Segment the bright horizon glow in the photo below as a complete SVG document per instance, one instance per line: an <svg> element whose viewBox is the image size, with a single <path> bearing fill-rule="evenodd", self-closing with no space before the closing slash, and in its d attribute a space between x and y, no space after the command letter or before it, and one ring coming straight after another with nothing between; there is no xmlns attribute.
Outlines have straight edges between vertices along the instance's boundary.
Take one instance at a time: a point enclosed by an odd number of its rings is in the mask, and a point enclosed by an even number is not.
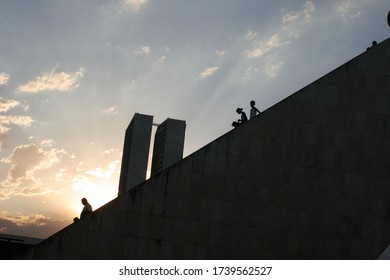
<svg viewBox="0 0 390 280"><path fill-rule="evenodd" d="M0 233L46 238L69 224L82 210L81 198L86 197L95 210L113 199L117 196L125 130L135 113L153 115L157 124L170 117L186 121L184 157L192 153L232 129L231 123L238 118L235 109L240 106L248 113L250 100L255 100L258 108L263 111L366 50L373 40L380 42L388 38L390 33L387 23L388 1L382 0L281 1L237 0L186 1L132 0L87 1L69 0L37 0L33 1L2 1L0 5L0 32L2 39L0 46Z"/></svg>

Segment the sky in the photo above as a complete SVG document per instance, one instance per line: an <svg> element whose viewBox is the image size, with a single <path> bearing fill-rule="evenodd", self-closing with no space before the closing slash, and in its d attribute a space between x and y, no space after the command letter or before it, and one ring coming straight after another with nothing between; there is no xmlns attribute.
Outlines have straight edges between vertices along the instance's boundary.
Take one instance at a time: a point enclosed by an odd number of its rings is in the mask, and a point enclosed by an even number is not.
<svg viewBox="0 0 390 280"><path fill-rule="evenodd" d="M257 108L263 111L363 52L376 40L380 42L389 37L390 31L386 21L389 8L388 0L331 0L327 1L283 0L105 0L83 1L75 0L0 0L0 233L46 238L69 224L82 210L81 199L86 196L95 210L117 196L123 144L125 130L135 113L154 115L154 123L162 123L167 117L186 121L185 157L232 129L231 122L239 118L234 109L241 107L249 114L249 100L255 100Z"/></svg>

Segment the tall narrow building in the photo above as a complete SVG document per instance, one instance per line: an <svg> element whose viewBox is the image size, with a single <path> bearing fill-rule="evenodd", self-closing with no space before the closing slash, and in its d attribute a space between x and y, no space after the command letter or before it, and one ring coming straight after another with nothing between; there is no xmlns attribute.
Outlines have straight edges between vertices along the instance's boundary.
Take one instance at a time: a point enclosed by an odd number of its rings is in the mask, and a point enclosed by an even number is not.
<svg viewBox="0 0 390 280"><path fill-rule="evenodd" d="M126 131L125 136L122 160L118 194L118 196L145 180L146 176L148 161L153 118L153 116L136 113L130 123Z"/></svg>
<svg viewBox="0 0 390 280"><path fill-rule="evenodd" d="M160 173L164 169L170 166L178 161L182 159L184 146L185 132L186 125L185 121L173 119L168 118L168 119L158 126L155 136L152 161L151 176Z"/></svg>

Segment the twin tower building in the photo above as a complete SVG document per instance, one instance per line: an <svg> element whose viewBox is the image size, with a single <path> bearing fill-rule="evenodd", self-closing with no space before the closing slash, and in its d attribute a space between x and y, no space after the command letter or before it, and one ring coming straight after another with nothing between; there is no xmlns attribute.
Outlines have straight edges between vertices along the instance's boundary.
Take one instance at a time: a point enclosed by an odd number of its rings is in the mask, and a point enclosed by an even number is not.
<svg viewBox="0 0 390 280"><path fill-rule="evenodd" d="M146 180L148 164L150 144L153 122L153 116L136 113L130 123L126 131L125 136L121 169L119 184L118 196ZM155 175L171 165L182 159L184 146L185 132L186 125L185 121L168 118L158 126L155 134L151 168L151 176Z"/></svg>

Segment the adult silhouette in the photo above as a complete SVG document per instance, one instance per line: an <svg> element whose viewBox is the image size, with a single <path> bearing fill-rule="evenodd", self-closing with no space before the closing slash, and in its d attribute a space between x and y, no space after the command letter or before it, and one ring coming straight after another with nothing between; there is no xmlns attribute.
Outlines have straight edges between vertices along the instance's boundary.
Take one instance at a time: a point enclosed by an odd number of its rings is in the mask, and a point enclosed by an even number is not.
<svg viewBox="0 0 390 280"><path fill-rule="evenodd" d="M93 210L92 211L92 207L88 202L86 198L82 198L81 202L84 206L80 215L80 219L82 219L91 214Z"/></svg>

